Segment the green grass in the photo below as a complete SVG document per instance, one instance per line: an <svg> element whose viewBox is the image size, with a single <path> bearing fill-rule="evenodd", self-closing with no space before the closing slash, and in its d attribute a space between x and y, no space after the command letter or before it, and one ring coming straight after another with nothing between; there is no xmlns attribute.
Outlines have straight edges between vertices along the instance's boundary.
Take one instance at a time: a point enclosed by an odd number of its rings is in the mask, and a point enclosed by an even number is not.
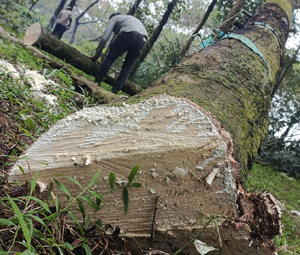
<svg viewBox="0 0 300 255"><path fill-rule="evenodd" d="M107 195L123 189L123 193L124 213L126 213L129 205L129 195L128 190L132 187L141 187L141 183L132 183L139 168L137 164L131 171L128 177L128 183L115 188L115 174L111 171L109 182L110 190L104 192L91 190L91 187L99 178L101 170L97 171L87 186L83 187L77 180L71 177L63 176L58 176L59 179L53 179L56 186L61 192L59 196L64 194L67 198L58 200L58 195L53 193L51 187L48 194L53 198L45 201L35 197L34 193L37 187L38 171L35 175L28 188L29 194L25 196L12 197L7 194L3 197L0 196L0 230L2 234L0 241L0 254L16 254L13 250L16 244L21 244L25 254L91 254L93 250L99 247L93 254L100 254L100 252L108 248L103 244L105 236L105 231L102 227L102 220L98 218L95 222L91 220L91 216L86 210L89 205L95 212L99 211L101 204L107 205L103 199ZM74 195L60 180L62 179L69 179L72 183L78 187L79 194ZM80 212L81 216L77 216L73 213L77 211ZM75 241L80 239L77 245L73 245ZM72 231L67 231L71 225ZM66 222L66 215L70 216Z"/></svg>
<svg viewBox="0 0 300 255"><path fill-rule="evenodd" d="M258 165L260 164L255 164L252 170L248 176L248 180L246 185L249 192L263 192L267 191L274 195L276 199L278 199L282 205L282 221L283 227L281 236L277 236L274 241L279 248L279 254L300 254L300 218L291 214L290 210L296 210L300 212L300 180L295 179L290 177L286 174L275 170L268 166Z"/></svg>
<svg viewBox="0 0 300 255"><path fill-rule="evenodd" d="M0 70L0 102L1 106L0 113L0 118L5 125L1 126L0 152L0 165L1 169L6 168L7 164L10 165L14 160L18 156L38 137L57 121L91 103L85 95L79 95L75 91L69 76L62 70L51 69L45 61L34 56L27 50L18 45L5 40L0 40L0 58L4 59L13 65L17 65L22 70L30 69L38 71L47 79L51 78L56 82L57 86L46 86L47 94L57 96L58 100L56 101L55 105L51 105L44 100L35 96L28 81L24 78L16 79L6 70ZM14 148L12 151L7 148ZM4 160L9 157L11 160Z"/></svg>

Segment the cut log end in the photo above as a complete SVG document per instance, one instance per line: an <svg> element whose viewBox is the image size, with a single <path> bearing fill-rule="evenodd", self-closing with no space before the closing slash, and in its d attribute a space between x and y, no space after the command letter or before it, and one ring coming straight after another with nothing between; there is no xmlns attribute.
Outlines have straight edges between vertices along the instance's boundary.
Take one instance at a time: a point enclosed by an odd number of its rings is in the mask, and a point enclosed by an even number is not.
<svg viewBox="0 0 300 255"><path fill-rule="evenodd" d="M157 235L160 241L155 242L162 250L167 248L166 240L173 240L177 246L188 242L205 224L193 225L196 220L212 215L224 215L234 220L240 216L237 206L238 193L236 189L237 175L237 164L232 157L232 143L230 137L210 115L198 106L187 100L168 96L157 96L135 105L125 105L121 107L95 107L82 110L60 121L34 143L25 154L26 160L19 160L9 174L20 183L39 170L38 182L47 186L59 174L76 178L84 187L88 184L95 172L101 168L103 176L90 188L102 194L109 190L108 177L112 170L116 175L116 186L127 183L129 174L133 166L139 165L139 171L134 181L142 183L142 188L129 187L130 200L128 213L124 216L123 204L121 194L111 194L103 198L109 207L104 207L96 215L91 207L89 211L94 219L101 218L103 222L120 227L124 234L141 240L150 237L154 211L158 197L157 211L155 219ZM231 245L236 241L248 248L250 242L251 230L245 223L239 230L223 227L224 219L219 217L218 222L222 228L222 235ZM202 239L211 245L218 246L216 231L214 227L209 227ZM62 182L68 187L73 195L79 194L78 186L62 178ZM191 246L188 254L198 254L195 247ZM25 170L26 178L19 171L18 164ZM231 247L227 247L222 254L230 254ZM249 250L242 254L260 254Z"/></svg>
<svg viewBox="0 0 300 255"><path fill-rule="evenodd" d="M40 23L35 23L28 27L25 33L24 39L23 39L26 44L31 45L32 45L37 42L40 37L40 36L42 32L42 27Z"/></svg>

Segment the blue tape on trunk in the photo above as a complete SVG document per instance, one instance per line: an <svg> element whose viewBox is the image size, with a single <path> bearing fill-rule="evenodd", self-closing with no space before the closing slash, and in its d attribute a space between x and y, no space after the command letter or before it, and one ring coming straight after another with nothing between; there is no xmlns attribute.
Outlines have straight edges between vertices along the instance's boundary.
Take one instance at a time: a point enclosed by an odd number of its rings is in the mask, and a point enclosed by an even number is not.
<svg viewBox="0 0 300 255"><path fill-rule="evenodd" d="M263 55L253 42L248 38L238 34L230 33L231 34L227 34L222 37L221 40L226 39L234 39L239 41L246 45L249 48L255 53L261 57L261 58L265 63L267 67L269 72L269 76L271 76L270 68L268 64L268 63Z"/></svg>

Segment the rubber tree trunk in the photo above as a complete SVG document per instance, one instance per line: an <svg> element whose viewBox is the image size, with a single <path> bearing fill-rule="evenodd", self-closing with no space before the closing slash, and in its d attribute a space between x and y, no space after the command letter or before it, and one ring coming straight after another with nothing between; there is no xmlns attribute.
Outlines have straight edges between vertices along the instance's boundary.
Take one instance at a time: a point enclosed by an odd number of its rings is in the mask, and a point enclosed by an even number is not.
<svg viewBox="0 0 300 255"><path fill-rule="evenodd" d="M24 42L30 45L34 45L46 51L63 60L84 72L89 75L96 76L101 64L98 62L94 63L90 58L69 45L64 43L50 33L45 30L39 23L35 23L27 28L24 38ZM143 90L136 85L132 83L127 80L124 85L125 86L121 89L125 92L131 95L133 95ZM104 79L104 82L113 86L116 80L118 73L111 69Z"/></svg>
<svg viewBox="0 0 300 255"><path fill-rule="evenodd" d="M163 17L153 34L147 42L140 56L136 62L135 63L131 71L131 72L130 76L133 77L140 65L144 60L152 48L154 44L158 38L164 26L167 22L174 8L178 2L180 0L172 0L172 2L168 3L168 6L166 11L163 16Z"/></svg>
<svg viewBox="0 0 300 255"><path fill-rule="evenodd" d="M244 28L235 33L250 39L261 53L257 54L250 49L251 45L247 42L243 43L235 39L226 39L216 42L210 47L204 48L200 53L194 54L186 59L161 79L157 80L152 87L138 96L142 98L160 93L187 98L201 106L213 114L233 137L235 146L235 155L239 162L241 169L248 171L251 167L260 143L267 131L268 127L267 117L270 104L272 90L276 83L276 79L280 65L280 61L285 51L285 43L288 32L289 19L278 10L276 3L289 13L291 9L288 0L282 1L268 0L257 16L250 18ZM279 20L267 14L269 8L271 14L280 13L283 17ZM263 25L268 23L277 33L273 32ZM282 28L280 21L284 24Z"/></svg>
<svg viewBox="0 0 300 255"><path fill-rule="evenodd" d="M138 164L140 170L136 176L136 182L142 182L142 188L128 187L130 200L128 213L124 216L121 194L109 195L104 198L108 206L101 209L101 213L94 214L94 208L88 209L94 220L101 218L104 224L118 226L132 240L134 252L138 253L142 249L149 247L151 233L155 233L154 247L161 250L171 253L168 242L173 246L182 247L205 228L204 232L184 251L190 255L199 254L196 247L201 246L200 240L217 249L222 249L222 255L242 254L240 255L275 254L274 245L271 240L276 235L280 234L280 211L277 207L274 198L269 194L246 193L243 188L242 177L250 170L259 146L267 131L272 89L275 85L292 16L292 5L286 0L269 0L248 22L243 29L237 30L235 38L226 38L185 59L181 64L159 79L147 90L131 98L121 107L97 107L84 109L60 121L34 143L24 155L27 160L20 159L9 173L19 183L34 176L35 172L39 171L38 183L42 187L49 185L57 173L75 178L85 187L98 170L102 169L102 177L90 188L102 194L109 190L108 178L112 170L116 175L116 186L128 183L128 176L133 166ZM74 196L79 193L78 186L60 178ZM216 217L216 224L205 224L212 216ZM20 166L25 172L25 177L19 171ZM199 218L204 220L193 225ZM218 254L217 250L209 254Z"/></svg>
<svg viewBox="0 0 300 255"><path fill-rule="evenodd" d="M189 49L191 44L194 39L196 34L200 31L206 22L210 14L213 10L214 7L217 2L217 0L213 0L207 10L203 18L200 23L197 27L193 32L192 34L188 39L186 43L181 52L181 56L184 57L186 53Z"/></svg>
<svg viewBox="0 0 300 255"><path fill-rule="evenodd" d="M67 0L61 0L61 1L55 10L54 14L53 15L50 20L49 24L47 25L47 29L49 30L53 30L52 29L56 22L57 18L59 14L63 9L65 4L66 4Z"/></svg>

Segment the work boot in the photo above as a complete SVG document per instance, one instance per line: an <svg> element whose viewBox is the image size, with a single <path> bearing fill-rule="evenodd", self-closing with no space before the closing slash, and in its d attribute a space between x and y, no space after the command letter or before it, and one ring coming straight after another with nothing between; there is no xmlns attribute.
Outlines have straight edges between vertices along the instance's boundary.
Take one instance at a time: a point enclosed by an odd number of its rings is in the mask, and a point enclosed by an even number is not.
<svg viewBox="0 0 300 255"><path fill-rule="evenodd" d="M116 94L118 93L119 90L120 92L121 88L117 86L113 86L112 91L115 95Z"/></svg>
<svg viewBox="0 0 300 255"><path fill-rule="evenodd" d="M95 77L95 82L99 85L100 85L103 79L103 77L102 77L98 75L98 76Z"/></svg>

